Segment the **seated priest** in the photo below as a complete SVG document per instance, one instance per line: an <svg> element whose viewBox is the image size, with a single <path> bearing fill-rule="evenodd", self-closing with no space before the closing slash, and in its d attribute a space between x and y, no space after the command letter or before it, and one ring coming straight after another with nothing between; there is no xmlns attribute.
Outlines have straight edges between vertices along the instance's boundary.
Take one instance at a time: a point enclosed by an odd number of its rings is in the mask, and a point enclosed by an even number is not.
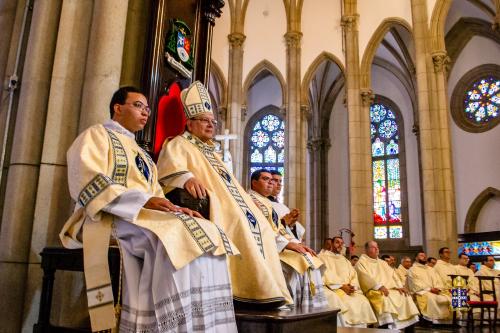
<svg viewBox="0 0 500 333"><path fill-rule="evenodd" d="M335 306L338 296L347 310L343 314L343 322L344 326L353 327L367 327L368 324L376 323L377 319L367 299L363 294L360 288L357 274L350 261L341 254L344 243L342 237L333 237L331 249L322 251L318 256L325 264L326 269L323 276L323 280L325 287L325 293L330 305Z"/></svg>
<svg viewBox="0 0 500 333"><path fill-rule="evenodd" d="M411 258L407 256L403 256L401 259L400 264L396 270L396 272L401 281L406 288L407 286L407 276L409 268L412 266L412 262Z"/></svg>
<svg viewBox="0 0 500 333"><path fill-rule="evenodd" d="M209 219L217 224L237 246L242 256L229 256L229 264L234 300L238 306L257 306L257 308L276 308L293 302L287 287L276 248L275 233L260 210L256 207L251 197L243 189L236 178L227 168L215 150L213 139L215 135L215 121L208 90L198 80L181 92L181 99L187 119L185 131L170 140L166 139L158 160L159 179L165 193L169 192L177 188L184 189L195 198L209 198ZM170 123L176 122L176 119L170 119Z"/></svg>
<svg viewBox="0 0 500 333"><path fill-rule="evenodd" d="M83 248L85 277L89 310L93 332L115 328L115 311L107 258L111 234L115 238L120 250L123 267L122 304L118 331L131 332L236 332L229 273L227 267L226 254L236 254L237 250L220 229L212 222L198 218L199 214L188 209L178 207L166 200L158 181L156 166L147 153L136 144L134 133L144 128L150 113L147 98L134 87L124 87L117 90L112 97L110 104L111 119L102 124L92 126L79 135L67 153L69 187L71 196L77 202L74 213L60 233L62 243L69 248Z"/></svg>
<svg viewBox="0 0 500 333"><path fill-rule="evenodd" d="M310 249L285 231L283 226L278 219L278 216L271 204L271 201L267 198L271 193L273 186L271 173L264 169L260 169L253 172L251 176L251 189L249 193L257 206L266 218L269 224L275 233L276 246L281 262L287 285L292 295L294 303L297 307L308 308L318 308L327 306L327 302L324 294L320 268L323 269L323 262L317 258L313 250Z"/></svg>
<svg viewBox="0 0 500 333"><path fill-rule="evenodd" d="M419 312L416 306L408 292L404 287L393 269L385 261L378 258L379 252L378 244L374 241L368 241L365 245L365 253L360 258L355 267L357 272L361 288L370 302L373 308L378 321L378 326L387 326L391 329L400 329L408 327L418 322L418 316Z"/></svg>
<svg viewBox="0 0 500 333"><path fill-rule="evenodd" d="M439 258L433 268L441 280L446 289L450 290L452 287L452 280L450 275L457 274L456 266L451 263L451 250L447 247L443 247L439 249Z"/></svg>
<svg viewBox="0 0 500 333"><path fill-rule="evenodd" d="M471 301L479 301L479 289L478 280L473 271L469 267L469 259L468 255L463 252L459 254L458 259L459 259L458 263L455 267L456 273L463 276L467 276L467 283L468 295Z"/></svg>
<svg viewBox="0 0 500 333"><path fill-rule="evenodd" d="M495 290L496 294L496 298L500 309L500 277L500 270L494 269L495 261L493 256L489 255L483 261L479 270L474 274L477 276L483 276L498 277L494 281ZM483 284L486 290L492 290L492 286L490 281L484 281ZM492 300L491 295L486 295L486 300ZM500 316L500 311L497 311L497 317Z"/></svg>
<svg viewBox="0 0 500 333"><path fill-rule="evenodd" d="M320 254L324 252L331 251L333 244L332 246L333 239L331 238L325 238L322 249L321 248Z"/></svg>
<svg viewBox="0 0 500 333"><path fill-rule="evenodd" d="M295 208L291 210L284 204L278 201L278 196L282 189L282 174L278 171L274 170L270 170L273 180L273 187L271 195L267 197L271 200L274 209L278 215L281 222L284 226L287 233L288 233L296 239L302 242L304 238L305 230L304 226L298 221L300 213L298 209Z"/></svg>
<svg viewBox="0 0 500 333"><path fill-rule="evenodd" d="M419 251L415 258L415 262L408 272L408 285L411 292L415 294L416 302L419 309L424 319L430 321L435 324L451 324L452 312L450 311L451 295L442 283L441 279L437 275L434 269L426 265L427 259L425 252Z"/></svg>

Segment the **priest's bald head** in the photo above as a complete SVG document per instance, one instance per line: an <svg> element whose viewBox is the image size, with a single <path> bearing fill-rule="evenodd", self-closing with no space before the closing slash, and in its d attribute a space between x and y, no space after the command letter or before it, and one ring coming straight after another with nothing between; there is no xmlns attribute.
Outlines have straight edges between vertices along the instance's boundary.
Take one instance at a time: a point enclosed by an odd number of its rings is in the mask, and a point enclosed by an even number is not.
<svg viewBox="0 0 500 333"><path fill-rule="evenodd" d="M365 247L364 245L366 255L373 259L377 259L379 254L379 248L377 242L373 241L369 241L365 243Z"/></svg>
<svg viewBox="0 0 500 333"><path fill-rule="evenodd" d="M187 88L182 91L181 98L184 108L185 113L187 118L186 127L189 132L204 142L211 140L215 135L215 133L217 122L214 118L210 97L208 92L204 85L200 81L196 81Z"/></svg>

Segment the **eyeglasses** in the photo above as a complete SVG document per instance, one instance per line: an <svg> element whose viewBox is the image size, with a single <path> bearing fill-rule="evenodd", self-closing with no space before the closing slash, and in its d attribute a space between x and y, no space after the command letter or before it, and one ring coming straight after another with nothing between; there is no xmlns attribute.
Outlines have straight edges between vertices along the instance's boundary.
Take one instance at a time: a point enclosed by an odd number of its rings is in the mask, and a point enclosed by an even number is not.
<svg viewBox="0 0 500 333"><path fill-rule="evenodd" d="M130 105L131 105L135 108L145 112L149 115L150 115L151 111L150 107L143 104L143 103L139 101L135 101L130 103L124 103Z"/></svg>
<svg viewBox="0 0 500 333"><path fill-rule="evenodd" d="M193 118L190 120L196 120L201 122L207 125L210 123L214 126L217 126L218 122L218 121L214 119L204 118Z"/></svg>

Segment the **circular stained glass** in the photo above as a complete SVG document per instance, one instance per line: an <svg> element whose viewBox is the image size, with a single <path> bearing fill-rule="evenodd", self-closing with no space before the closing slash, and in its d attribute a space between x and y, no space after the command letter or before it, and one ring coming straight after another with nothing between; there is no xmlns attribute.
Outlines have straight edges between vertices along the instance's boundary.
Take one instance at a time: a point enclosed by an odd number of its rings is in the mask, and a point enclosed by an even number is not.
<svg viewBox="0 0 500 333"><path fill-rule="evenodd" d="M370 112L371 121L377 123L384 119L387 113L386 109L385 109L384 105L379 104L375 104L373 105L372 106Z"/></svg>
<svg viewBox="0 0 500 333"><path fill-rule="evenodd" d="M464 102L464 110L467 120L468 120L479 125L485 123L489 122L499 116L500 98L500 80L492 77L484 78L474 83L471 89L467 91Z"/></svg>
<svg viewBox="0 0 500 333"><path fill-rule="evenodd" d="M262 168L270 170L284 170L285 154L285 123L280 117L274 114L265 114L257 119L251 126L252 130L250 134L249 146L251 154L250 155L250 171L260 169Z"/></svg>
<svg viewBox="0 0 500 333"><path fill-rule="evenodd" d="M257 130L259 131L254 132L251 138L251 140L256 146L260 148L265 146L269 141L269 135L265 132L261 130Z"/></svg>
<svg viewBox="0 0 500 333"><path fill-rule="evenodd" d="M395 121L394 120L386 119L379 126L379 134L383 137L388 139L395 135L397 131L397 125Z"/></svg>

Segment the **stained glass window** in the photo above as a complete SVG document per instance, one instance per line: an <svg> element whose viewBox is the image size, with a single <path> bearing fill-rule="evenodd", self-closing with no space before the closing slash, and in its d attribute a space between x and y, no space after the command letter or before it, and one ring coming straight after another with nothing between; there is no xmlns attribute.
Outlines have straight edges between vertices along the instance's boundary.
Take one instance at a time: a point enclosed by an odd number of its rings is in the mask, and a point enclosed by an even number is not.
<svg viewBox="0 0 500 333"><path fill-rule="evenodd" d="M273 114L266 114L258 119L253 125L250 135L249 145L250 157L250 174L254 171L263 168L271 170L277 170L284 175L285 147L285 123L281 118Z"/></svg>
<svg viewBox="0 0 500 333"><path fill-rule="evenodd" d="M500 97L500 81L498 78L490 77L485 77L473 83L471 88L466 93L464 101L464 110L467 120L477 125L481 125L487 123L496 118L499 117Z"/></svg>
<svg viewBox="0 0 500 333"><path fill-rule="evenodd" d="M395 112L386 105L379 103L371 105L370 112L371 126L373 193L373 205L374 239L399 239L403 238L403 221L401 207L401 187L400 164L399 154L400 150L399 144L400 144L399 130Z"/></svg>

